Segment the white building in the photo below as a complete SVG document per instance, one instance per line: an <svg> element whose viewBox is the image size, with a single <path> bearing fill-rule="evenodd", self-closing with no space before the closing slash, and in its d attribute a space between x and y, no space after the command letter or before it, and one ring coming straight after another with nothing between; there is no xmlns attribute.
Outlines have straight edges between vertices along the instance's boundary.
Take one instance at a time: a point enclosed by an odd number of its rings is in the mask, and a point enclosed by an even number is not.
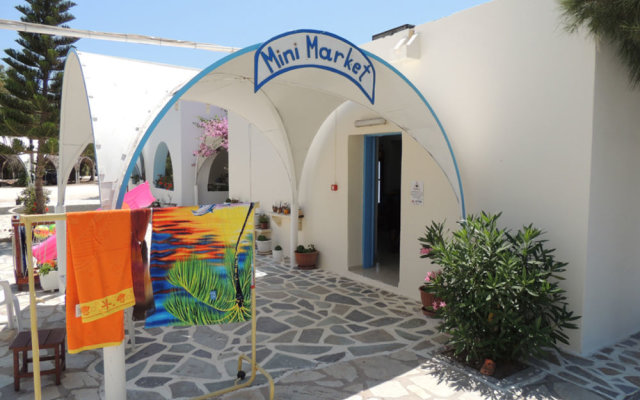
<svg viewBox="0 0 640 400"><path fill-rule="evenodd" d="M417 239L432 220L447 220L450 226L465 213L502 212L501 225L516 229L530 222L544 231L559 260L569 263L563 287L567 290L571 309L581 316L578 330L570 331L571 351L587 354L640 330L640 273L637 241L640 215L634 204L640 190L640 160L635 153L640 147L640 93L631 89L625 70L611 46L564 30L556 0L495 0L455 15L394 33L358 47L328 33L311 31L288 33L230 55L202 71L72 52L65 73L61 130L61 164L65 169L95 136L103 207L118 207L136 169L152 182L170 152L174 176L175 190L153 189L161 202L188 205L221 200L221 196L259 202L266 212L275 202L290 202L295 217L299 205L305 211L299 232L292 216L272 217L273 237L289 254L297 243L313 243L321 252L320 267L414 298L426 273L437 268L420 259ZM196 161L193 155L199 133L193 124L198 118L221 114L226 109L229 120L229 193L208 193L209 175L214 159Z"/></svg>

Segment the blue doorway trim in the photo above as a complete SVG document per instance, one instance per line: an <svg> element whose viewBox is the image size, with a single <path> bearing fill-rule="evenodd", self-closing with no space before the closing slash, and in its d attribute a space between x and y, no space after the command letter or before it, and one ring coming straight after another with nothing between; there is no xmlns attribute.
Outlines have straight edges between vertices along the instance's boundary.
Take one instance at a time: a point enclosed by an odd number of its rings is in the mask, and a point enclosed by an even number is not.
<svg viewBox="0 0 640 400"><path fill-rule="evenodd" d="M362 264L363 268L369 268L373 267L375 256L375 206L376 185L377 137L373 135L368 135L364 137L364 155L363 178L363 220L362 233L363 237L362 246Z"/></svg>

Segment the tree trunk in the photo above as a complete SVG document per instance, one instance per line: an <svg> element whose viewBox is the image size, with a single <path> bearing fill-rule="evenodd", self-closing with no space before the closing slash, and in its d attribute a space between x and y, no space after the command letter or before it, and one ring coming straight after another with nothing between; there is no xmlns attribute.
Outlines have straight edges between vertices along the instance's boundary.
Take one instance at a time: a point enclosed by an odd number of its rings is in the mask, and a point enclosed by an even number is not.
<svg viewBox="0 0 640 400"><path fill-rule="evenodd" d="M36 200L35 211L36 214L44 214L45 212L46 204L43 187L43 178L45 174L44 161L44 154L38 151L36 160L35 179L35 196ZM40 149L39 142L37 147Z"/></svg>

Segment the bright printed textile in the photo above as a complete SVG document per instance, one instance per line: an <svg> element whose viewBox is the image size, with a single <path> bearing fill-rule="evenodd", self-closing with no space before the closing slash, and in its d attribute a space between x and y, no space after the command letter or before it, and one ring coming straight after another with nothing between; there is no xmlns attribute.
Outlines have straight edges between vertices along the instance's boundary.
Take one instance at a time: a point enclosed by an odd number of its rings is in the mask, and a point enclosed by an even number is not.
<svg viewBox="0 0 640 400"><path fill-rule="evenodd" d="M153 298L153 293L150 275L147 244L145 238L151 215L151 210L147 208L142 208L131 211L131 243L132 277L135 300L135 304L133 310L133 320L143 320L153 312L154 305Z"/></svg>
<svg viewBox="0 0 640 400"><path fill-rule="evenodd" d="M227 204L198 207L154 208L152 218L151 275L156 312L147 318L145 327L221 324L246 321L251 318L251 293L253 282L253 249L254 213L253 204Z"/></svg>
<svg viewBox="0 0 640 400"><path fill-rule="evenodd" d="M77 212L67 214L67 269L66 320L69 353L75 353L85 350L118 345L124 338L124 321L123 310L135 304L131 274L131 222L129 209L108 211Z"/></svg>

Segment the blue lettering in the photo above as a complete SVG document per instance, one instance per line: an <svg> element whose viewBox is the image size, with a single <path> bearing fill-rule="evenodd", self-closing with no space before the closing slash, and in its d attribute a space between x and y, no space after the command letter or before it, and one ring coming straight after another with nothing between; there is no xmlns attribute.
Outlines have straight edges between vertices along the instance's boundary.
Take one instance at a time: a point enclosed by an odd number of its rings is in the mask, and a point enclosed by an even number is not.
<svg viewBox="0 0 640 400"><path fill-rule="evenodd" d="M320 58L324 59L325 60L331 61L331 49L330 49L326 47L322 47L320 50Z"/></svg>
<svg viewBox="0 0 640 400"><path fill-rule="evenodd" d="M365 74L372 72L370 70L370 68L373 66L370 64L366 66L365 66L363 71L359 78L360 83L361 82Z"/></svg>
<svg viewBox="0 0 640 400"><path fill-rule="evenodd" d="M353 58L351 58L352 48L350 48L345 60L343 67L344 67L349 70L351 70L351 62L353 62Z"/></svg>
<svg viewBox="0 0 640 400"><path fill-rule="evenodd" d="M285 63L286 64L290 63L289 59L289 55L291 57L291 61L294 61L296 60L293 50L289 49L289 50L284 51L283 55Z"/></svg>
<svg viewBox="0 0 640 400"><path fill-rule="evenodd" d="M307 50L307 58L311 58L311 50L315 48L315 57L317 60L318 56L318 38L316 35L313 40L314 41L311 41L309 35L306 36Z"/></svg>
<svg viewBox="0 0 640 400"><path fill-rule="evenodd" d="M334 63L338 61L337 60L341 57L344 58L344 54L343 53L336 50L334 54Z"/></svg>
<svg viewBox="0 0 640 400"><path fill-rule="evenodd" d="M278 55L278 58L280 62L280 64L284 65L286 64L282 57L282 55L281 55L279 50L277 51Z"/></svg>
<svg viewBox="0 0 640 400"><path fill-rule="evenodd" d="M299 53L297 46L297 44L294 44L295 48L294 50L295 52L295 58L296 60L300 58Z"/></svg>
<svg viewBox="0 0 640 400"><path fill-rule="evenodd" d="M272 48L270 46L268 49L268 54L265 54L262 50L260 54L264 61L270 72L271 73L273 73L273 70L270 64L270 62L276 61L275 62L279 69L281 66Z"/></svg>
<svg viewBox="0 0 640 400"><path fill-rule="evenodd" d="M352 70L353 73L357 75L359 70L360 70L361 66L362 67L360 63L354 63Z"/></svg>

